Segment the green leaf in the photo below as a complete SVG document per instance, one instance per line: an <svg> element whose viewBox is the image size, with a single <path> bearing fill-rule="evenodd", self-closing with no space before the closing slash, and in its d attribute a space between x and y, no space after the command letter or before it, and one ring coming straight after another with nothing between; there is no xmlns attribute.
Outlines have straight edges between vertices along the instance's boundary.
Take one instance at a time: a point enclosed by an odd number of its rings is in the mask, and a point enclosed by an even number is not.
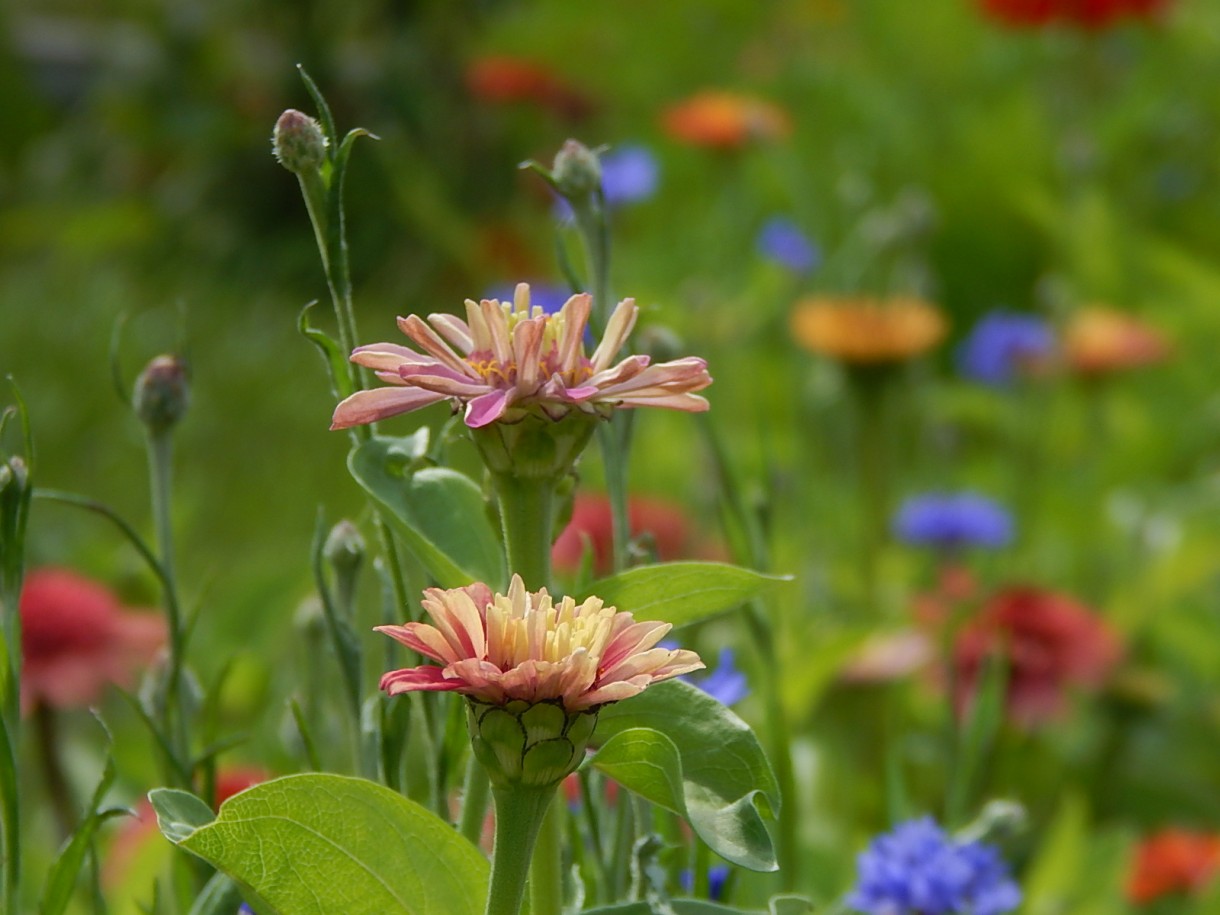
<svg viewBox="0 0 1220 915"><path fill-rule="evenodd" d="M181 847L202 858L236 881L252 904L265 915L475 915L483 911L490 868L480 852L437 816L389 789L367 780L328 774L302 774L264 782L225 801L217 817L202 823L201 802L182 792L160 789L150 794L163 833Z"/></svg>
<svg viewBox="0 0 1220 915"><path fill-rule="evenodd" d="M741 915L763 915L759 910L735 908L704 900L690 899L673 899L668 901L668 905L676 915ZM581 915L653 915L657 910L651 903L643 901L608 905L582 911Z"/></svg>
<svg viewBox="0 0 1220 915"><path fill-rule="evenodd" d="M347 364L348 354L344 353L338 343L326 332L313 326L309 319L309 310L319 303L315 300L304 307L298 317L298 331L317 346L327 366L333 393L340 400L352 394L352 380Z"/></svg>
<svg viewBox="0 0 1220 915"><path fill-rule="evenodd" d="M770 816L779 810L780 800L776 778L753 732L738 716L706 693L684 682L671 680L651 687L636 697L609 706L601 711L594 740L602 745L590 762L622 785L661 806L686 817L697 834L718 854L732 862L754 870L767 871L777 869L774 849L759 811Z"/></svg>
<svg viewBox="0 0 1220 915"><path fill-rule="evenodd" d="M507 584L504 552L487 513L482 491L471 479L451 469L432 467L416 470L410 466L412 458L397 439L376 437L356 447L349 456L348 467L354 478L385 512L387 518L434 578L445 588L463 587L479 580L500 591Z"/></svg>
<svg viewBox="0 0 1220 915"><path fill-rule="evenodd" d="M699 621L731 609L755 597L779 583L789 581L791 577L771 576L728 564L708 562L673 562L636 567L592 583L583 597L596 596L623 611L630 611L638 621L660 620L680 626Z"/></svg>
<svg viewBox="0 0 1220 915"><path fill-rule="evenodd" d="M189 911L187 915L230 915L242 902L241 894L235 882L225 874L217 873L206 884Z"/></svg>

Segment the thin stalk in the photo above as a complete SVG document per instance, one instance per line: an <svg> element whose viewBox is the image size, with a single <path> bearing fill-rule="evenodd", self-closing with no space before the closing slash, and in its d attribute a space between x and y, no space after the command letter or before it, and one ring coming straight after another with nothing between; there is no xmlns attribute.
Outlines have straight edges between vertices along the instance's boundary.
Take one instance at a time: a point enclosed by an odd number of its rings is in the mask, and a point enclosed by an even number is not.
<svg viewBox="0 0 1220 915"><path fill-rule="evenodd" d="M492 787L496 813L496 832L492 859L491 876L486 915L519 915L524 897L526 878L542 824L555 792L555 785L542 788L517 785ZM538 908L536 901L531 915L559 915L560 908Z"/></svg>
<svg viewBox="0 0 1220 915"><path fill-rule="evenodd" d="M188 738L184 711L181 706L185 635L177 588L174 558L171 503L172 483L172 437L168 431L151 431L148 436L148 451L153 519L164 591L164 603L168 626L170 654L164 702L162 727L175 757L181 766L189 757Z"/></svg>
<svg viewBox="0 0 1220 915"><path fill-rule="evenodd" d="M473 844L478 846L481 837L491 790L490 781L486 771L480 762L472 755L469 760L464 782L462 807L459 824L459 832Z"/></svg>
<svg viewBox="0 0 1220 915"><path fill-rule="evenodd" d="M509 569L520 576L529 591L550 586L553 506L555 481L549 478L523 478L501 473L495 477L495 486L499 502L502 527Z"/></svg>
<svg viewBox="0 0 1220 915"><path fill-rule="evenodd" d="M885 540L889 501L888 460L884 410L885 378L853 374L858 395L859 407L857 444L858 482L862 513L861 570L866 609L875 616L880 616L878 572L880 554Z"/></svg>
<svg viewBox="0 0 1220 915"><path fill-rule="evenodd" d="M562 870L562 805L552 803L546 809L538 834L536 847L530 866L529 879L531 909L532 915L561 915L563 899Z"/></svg>
<svg viewBox="0 0 1220 915"><path fill-rule="evenodd" d="M46 787L61 839L71 836L75 828L78 815L64 769L60 752L57 716L55 710L42 701L37 701L34 710L34 720Z"/></svg>

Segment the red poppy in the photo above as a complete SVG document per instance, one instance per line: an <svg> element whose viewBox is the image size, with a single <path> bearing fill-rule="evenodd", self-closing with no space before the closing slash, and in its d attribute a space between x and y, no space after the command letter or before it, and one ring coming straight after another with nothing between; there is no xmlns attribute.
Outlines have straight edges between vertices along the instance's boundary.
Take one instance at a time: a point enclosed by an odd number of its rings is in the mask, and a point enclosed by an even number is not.
<svg viewBox="0 0 1220 915"><path fill-rule="evenodd" d="M497 104L527 103L536 105L565 118L576 120L591 114L595 106L587 96L573 88L546 66L531 60L507 55L488 55L474 60L468 66L466 72L466 84L472 95L482 101Z"/></svg>
<svg viewBox="0 0 1220 915"><path fill-rule="evenodd" d="M1150 18L1157 14L1168 4L1168 0L981 0L983 11L1003 24L1021 27L1037 27L1057 22L1075 25L1088 29L1103 29L1123 18Z"/></svg>
<svg viewBox="0 0 1220 915"><path fill-rule="evenodd" d="M587 540L592 552L594 572L599 575L608 573L612 565L612 518L609 500L605 495L578 494L574 501L571 521L555 542L552 552L552 562L557 568L572 571L579 569ZM658 499L631 497L628 508L628 518L632 536L649 535L655 544L658 560L665 561L691 557L693 551L691 527L681 507Z"/></svg>
<svg viewBox="0 0 1220 915"><path fill-rule="evenodd" d="M953 662L956 666L958 690L955 701L960 710L968 707L987 659L1001 651L1008 667L1007 704L1012 718L1022 725L1033 725L1051 719L1063 711L1070 687L1098 687L1104 682L1122 655L1121 642L1108 625L1091 610L1062 594L1026 586L1015 586L1002 590L990 598L977 615L962 628L955 645Z"/></svg>
<svg viewBox="0 0 1220 915"><path fill-rule="evenodd" d="M166 625L160 615L125 609L107 588L66 569L45 568L32 571L26 578L20 601L22 628L22 706L27 710L40 702L53 707L84 707L97 703L108 683L128 684L136 669L148 663L166 641Z"/></svg>
<svg viewBox="0 0 1220 915"><path fill-rule="evenodd" d="M1127 895L1132 902L1143 904L1172 893L1191 893L1201 891L1220 871L1220 835L1169 828L1146 837L1136 848L1134 867L1127 884Z"/></svg>
<svg viewBox="0 0 1220 915"><path fill-rule="evenodd" d="M701 92L665 110L661 116L662 127L671 137L691 145L717 149L738 149L751 140L785 138L791 131L791 121L787 113L775 104L754 96L731 92L710 90Z"/></svg>

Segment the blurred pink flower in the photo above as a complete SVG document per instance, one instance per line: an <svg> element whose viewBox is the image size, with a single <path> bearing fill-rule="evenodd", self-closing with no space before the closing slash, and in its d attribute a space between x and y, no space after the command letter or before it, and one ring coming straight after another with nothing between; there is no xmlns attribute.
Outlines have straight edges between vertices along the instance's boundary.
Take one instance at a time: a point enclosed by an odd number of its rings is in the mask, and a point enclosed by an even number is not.
<svg viewBox="0 0 1220 915"><path fill-rule="evenodd" d="M1007 25L1021 27L1037 27L1060 21L1090 29L1102 29L1125 17L1148 19L1168 5L1166 0L981 0L984 11L997 20Z"/></svg>
<svg viewBox="0 0 1220 915"><path fill-rule="evenodd" d="M955 701L959 709L966 709L974 694L986 660L994 654L1002 653L1008 668L1007 705L1013 719L1026 727L1046 721L1063 712L1070 687L1096 688L1103 684L1122 656L1121 641L1104 620L1066 595L1027 586L1008 587L989 598L976 616L965 624L957 636L952 663L956 664L958 688Z"/></svg>
<svg viewBox="0 0 1220 915"><path fill-rule="evenodd" d="M530 306L529 285L518 284L513 302L466 300L467 322L448 314L432 314L426 323L415 315L399 319L399 327L423 352L392 343L378 343L356 348L351 361L373 369L389 387L357 392L340 403L334 412L332 430L380 420L448 399L464 406L466 425L476 429L497 421L513 423L536 411L555 421L574 411L604 416L617 407L655 406L699 413L709 408L706 400L695 393L711 384L704 360L692 356L652 366L645 355L634 355L612 364L635 324L638 310L632 299L621 301L609 319L604 338L590 357L585 356L583 339L591 308L589 294L573 295L555 315Z"/></svg>
<svg viewBox="0 0 1220 915"><path fill-rule="evenodd" d="M662 622L635 622L631 613L604 606L601 600L592 596L579 605L569 596L555 603L547 591L527 592L520 576L514 575L507 595L495 594L482 582L454 590L428 589L422 604L435 625L417 622L375 628L445 666L424 666L387 672L379 685L390 695L416 690L454 691L497 706L519 699L531 703L559 700L566 712L581 711L638 694L652 683L705 667L693 651L654 647L672 627Z"/></svg>
<svg viewBox="0 0 1220 915"><path fill-rule="evenodd" d="M40 702L52 707L85 707L99 702L107 683L127 685L136 669L150 662L167 638L164 619L150 612L129 612L107 588L66 569L42 568L31 571L26 578L20 600L22 631L22 707L27 711Z"/></svg>
<svg viewBox="0 0 1220 915"><path fill-rule="evenodd" d="M613 546L612 515L609 499L605 495L580 493L574 500L571 520L556 540L552 550L552 563L558 569L579 570L587 541L592 554L594 574L607 574L611 570ZM653 538L658 560L667 561L691 557L696 550L692 546L692 526L680 506L660 499L634 496L629 499L628 518L632 537L647 533Z"/></svg>

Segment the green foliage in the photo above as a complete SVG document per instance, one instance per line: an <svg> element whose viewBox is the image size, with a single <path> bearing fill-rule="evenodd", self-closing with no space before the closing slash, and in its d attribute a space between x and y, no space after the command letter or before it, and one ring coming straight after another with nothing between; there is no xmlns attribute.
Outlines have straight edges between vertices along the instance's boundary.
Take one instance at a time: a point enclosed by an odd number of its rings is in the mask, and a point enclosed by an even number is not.
<svg viewBox="0 0 1220 915"><path fill-rule="evenodd" d="M176 844L209 862L236 882L262 915L475 915L482 911L488 880L487 860L451 827L415 803L373 782L335 775L309 774L286 777L260 784L224 802L217 817L198 799L184 792L160 788L150 794L162 833Z"/></svg>
<svg viewBox="0 0 1220 915"><path fill-rule="evenodd" d="M590 763L651 802L684 816L703 841L727 860L755 870L774 870L776 863L771 841L759 811L769 816L778 811L781 802L775 776L752 730L733 712L697 688L678 680L654 685L640 695L608 707L600 715L595 739L600 745Z"/></svg>
<svg viewBox="0 0 1220 915"><path fill-rule="evenodd" d="M584 597L596 596L623 611L630 611L638 621L655 620L669 622L677 627L705 620L738 606L765 593L779 583L792 580L787 576L771 576L728 564L707 562L672 562L632 568L592 583L585 590Z"/></svg>
<svg viewBox="0 0 1220 915"><path fill-rule="evenodd" d="M494 587L503 587L507 581L503 549L489 519L483 494L477 485L463 474L444 467L416 467L411 462L421 454L418 438L402 440L377 437L356 447L349 457L349 468L354 478L386 513L393 527L443 588L458 588L480 580Z"/></svg>

